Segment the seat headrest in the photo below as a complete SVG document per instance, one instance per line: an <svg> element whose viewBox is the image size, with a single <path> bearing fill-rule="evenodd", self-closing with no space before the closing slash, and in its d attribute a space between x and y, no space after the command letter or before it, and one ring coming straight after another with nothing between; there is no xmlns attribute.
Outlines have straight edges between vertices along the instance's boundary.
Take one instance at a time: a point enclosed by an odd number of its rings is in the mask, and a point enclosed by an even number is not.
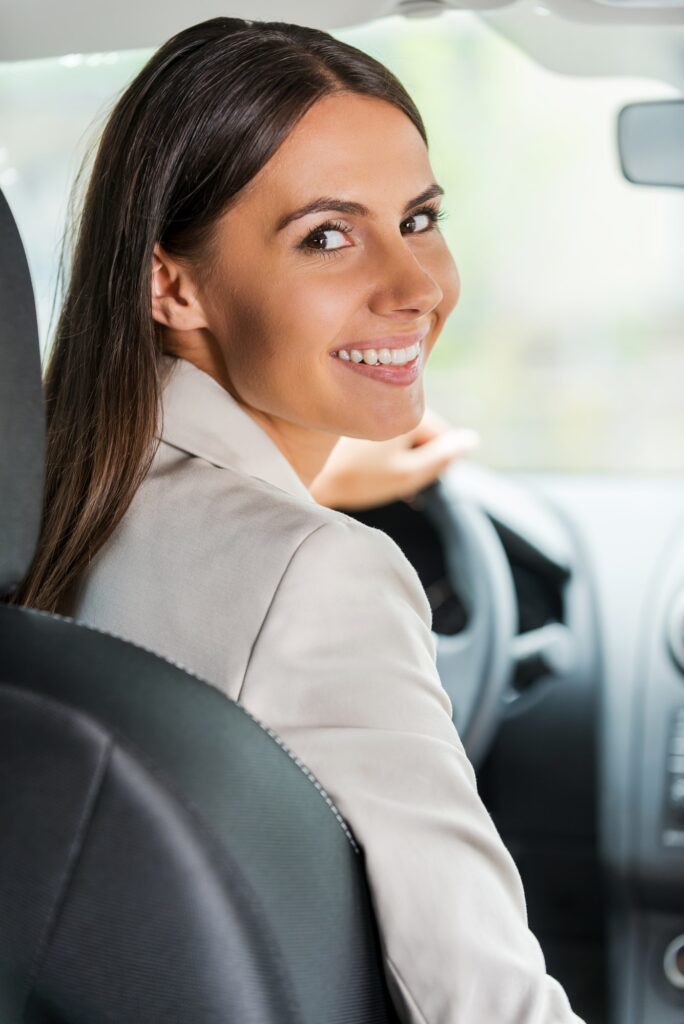
<svg viewBox="0 0 684 1024"><path fill-rule="evenodd" d="M22 581L31 563L41 524L45 444L45 419L42 389L39 341L33 290L26 256L15 221L5 197L0 191L0 595L8 594Z"/></svg>

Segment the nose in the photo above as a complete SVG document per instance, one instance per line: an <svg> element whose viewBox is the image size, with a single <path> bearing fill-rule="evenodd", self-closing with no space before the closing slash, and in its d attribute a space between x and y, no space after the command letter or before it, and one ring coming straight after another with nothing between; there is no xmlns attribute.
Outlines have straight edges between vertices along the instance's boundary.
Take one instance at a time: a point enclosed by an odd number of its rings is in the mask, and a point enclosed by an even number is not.
<svg viewBox="0 0 684 1024"><path fill-rule="evenodd" d="M444 293L430 268L418 256L404 235L396 241L388 242L377 249L377 273L373 273L372 279L375 285L372 291L370 305L373 312L383 316L390 316L402 311L416 316L430 314L442 301Z"/></svg>

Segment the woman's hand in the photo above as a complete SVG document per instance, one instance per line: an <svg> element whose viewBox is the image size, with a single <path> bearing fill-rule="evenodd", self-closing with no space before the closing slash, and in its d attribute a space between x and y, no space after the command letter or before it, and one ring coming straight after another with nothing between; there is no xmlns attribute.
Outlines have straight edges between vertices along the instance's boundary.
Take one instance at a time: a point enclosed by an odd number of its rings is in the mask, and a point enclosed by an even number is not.
<svg viewBox="0 0 684 1024"><path fill-rule="evenodd" d="M308 488L317 502L328 507L355 510L374 507L400 499L411 500L417 492L438 478L453 459L471 452L479 443L479 436L475 430L453 428L432 410L426 409L423 418L413 430L386 441L372 441L342 436L321 471Z"/></svg>

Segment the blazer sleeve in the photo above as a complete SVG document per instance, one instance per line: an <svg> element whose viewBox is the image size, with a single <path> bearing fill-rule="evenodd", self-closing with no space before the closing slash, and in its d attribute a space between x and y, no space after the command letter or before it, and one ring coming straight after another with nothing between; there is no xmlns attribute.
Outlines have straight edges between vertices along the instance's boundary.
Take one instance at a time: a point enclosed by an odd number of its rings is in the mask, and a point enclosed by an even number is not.
<svg viewBox="0 0 684 1024"><path fill-rule="evenodd" d="M310 769L339 808L364 851L369 887L378 923L387 981L402 1019L413 1024L581 1024L559 983L547 974L541 948L528 926L521 878L477 792L476 777L451 718L451 704L437 674L431 610L416 571L396 543L383 532L342 516L315 529L298 547L280 581L252 650L238 701L276 731Z"/></svg>

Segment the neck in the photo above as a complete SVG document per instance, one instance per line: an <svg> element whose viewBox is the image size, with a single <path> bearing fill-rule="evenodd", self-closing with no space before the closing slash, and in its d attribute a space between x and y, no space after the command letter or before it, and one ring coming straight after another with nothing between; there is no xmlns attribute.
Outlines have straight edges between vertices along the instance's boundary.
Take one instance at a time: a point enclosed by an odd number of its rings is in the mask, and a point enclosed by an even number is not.
<svg viewBox="0 0 684 1024"><path fill-rule="evenodd" d="M241 406L268 434L293 468L307 489L322 470L332 450L339 440L339 436L328 432L308 428L271 416L247 405L235 396L218 346L211 346L199 332L184 332L180 342L174 332L167 331L165 339L164 351L170 355L185 359L211 376L236 398Z"/></svg>
<svg viewBox="0 0 684 1024"><path fill-rule="evenodd" d="M271 417L259 411L244 405L242 406L268 434L291 465L307 489L322 470L339 439L338 435L303 427L293 423Z"/></svg>

